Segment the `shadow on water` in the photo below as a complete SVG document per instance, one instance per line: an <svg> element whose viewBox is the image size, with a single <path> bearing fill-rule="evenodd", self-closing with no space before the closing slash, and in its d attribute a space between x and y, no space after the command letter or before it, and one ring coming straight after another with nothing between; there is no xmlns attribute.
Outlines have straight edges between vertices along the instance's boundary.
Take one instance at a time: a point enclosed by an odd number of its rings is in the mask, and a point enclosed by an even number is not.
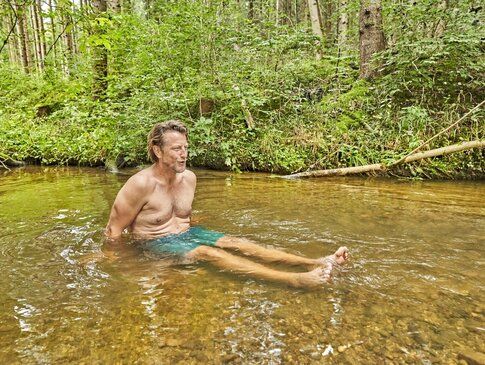
<svg viewBox="0 0 485 365"><path fill-rule="evenodd" d="M130 174L114 175L95 169L29 167L4 174L0 179L0 263L3 273L0 283L0 362L9 364L70 363L239 363L250 364L309 363L348 364L364 363L423 364L455 364L461 359L484 357L484 290L485 184L481 182L406 182L391 180L348 178L292 181L272 179L263 174L232 174L200 170L194 212L199 223L211 229L248 238L268 246L311 257L327 255L343 244L352 250L352 263L327 287L312 291L297 290L221 272L206 264L174 265L171 259L147 256L127 241L115 260L99 255L103 245L103 229L116 193Z"/></svg>

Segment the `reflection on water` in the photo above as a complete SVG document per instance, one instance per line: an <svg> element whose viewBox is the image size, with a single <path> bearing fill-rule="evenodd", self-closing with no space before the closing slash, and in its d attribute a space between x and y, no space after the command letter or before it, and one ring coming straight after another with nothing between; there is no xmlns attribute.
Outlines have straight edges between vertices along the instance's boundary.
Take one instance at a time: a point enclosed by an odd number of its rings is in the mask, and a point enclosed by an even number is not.
<svg viewBox="0 0 485 365"><path fill-rule="evenodd" d="M340 245L346 245L352 250L352 264L328 287L313 291L303 291L222 273L208 265L174 266L168 260L146 256L134 247L127 245L116 260L97 260L103 241L102 233L115 195L129 175L113 175L94 169L31 167L4 173L0 180L0 263L3 273L0 283L0 362L8 364L93 363L239 363L250 364L309 363L348 364L362 363L425 364L439 363L450 364L484 357L484 286L485 186L484 182L417 182L352 178L288 181L257 174L233 174L196 170L199 178L194 213L196 220L208 228L252 239L265 245L313 257L331 253Z"/></svg>

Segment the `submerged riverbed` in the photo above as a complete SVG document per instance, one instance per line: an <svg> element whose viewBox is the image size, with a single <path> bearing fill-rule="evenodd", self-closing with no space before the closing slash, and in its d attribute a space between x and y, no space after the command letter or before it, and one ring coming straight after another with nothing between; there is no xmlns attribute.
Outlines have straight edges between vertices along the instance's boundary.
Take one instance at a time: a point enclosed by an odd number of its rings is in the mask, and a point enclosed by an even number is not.
<svg viewBox="0 0 485 365"><path fill-rule="evenodd" d="M417 364L452 364L484 356L485 272L485 182L403 181L384 179L340 178L289 181L262 174L236 174L199 170L194 216L200 224L210 229L248 238L265 245L310 257L328 255L342 245L348 246L352 254L351 263L329 286L313 291L299 290L220 272L208 265L173 266L166 260L145 255L135 248L123 250L116 260L100 259L104 229L115 194L133 171L115 175L97 169L28 167L11 171L0 171L0 322L0 364L114 363L131 364L203 364L210 363L273 364L356 364L360 363Z"/></svg>

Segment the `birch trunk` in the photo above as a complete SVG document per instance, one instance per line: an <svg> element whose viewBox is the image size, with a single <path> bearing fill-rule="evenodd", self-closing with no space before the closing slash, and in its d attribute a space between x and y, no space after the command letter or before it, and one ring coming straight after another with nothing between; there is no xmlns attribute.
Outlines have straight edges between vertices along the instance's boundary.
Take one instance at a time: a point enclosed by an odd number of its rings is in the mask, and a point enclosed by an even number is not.
<svg viewBox="0 0 485 365"><path fill-rule="evenodd" d="M312 28L313 33L320 39L323 41L322 25L322 21L320 12L319 7L318 0L308 0L308 5L310 17ZM321 48L317 52L315 56L317 60L321 59L322 55L322 53Z"/></svg>
<svg viewBox="0 0 485 365"><path fill-rule="evenodd" d="M347 0L339 0L339 9L338 32L338 45L341 50L345 50L347 47L348 39L347 41L348 25L349 21L348 12L348 7Z"/></svg>
<svg viewBox="0 0 485 365"><path fill-rule="evenodd" d="M308 0L308 5L313 33L321 39L323 39L322 26L321 16L320 14L318 0Z"/></svg>

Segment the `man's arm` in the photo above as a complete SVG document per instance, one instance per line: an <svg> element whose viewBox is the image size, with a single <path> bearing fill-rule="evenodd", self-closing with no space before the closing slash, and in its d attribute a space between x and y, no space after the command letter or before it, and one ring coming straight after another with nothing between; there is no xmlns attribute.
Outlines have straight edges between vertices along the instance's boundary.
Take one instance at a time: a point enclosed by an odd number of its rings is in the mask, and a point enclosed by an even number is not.
<svg viewBox="0 0 485 365"><path fill-rule="evenodd" d="M131 177L121 189L118 194L112 207L109 220L105 230L105 234L108 238L115 239L120 237L124 229L130 226L142 208L146 203L146 188L147 184L145 178L136 175Z"/></svg>

